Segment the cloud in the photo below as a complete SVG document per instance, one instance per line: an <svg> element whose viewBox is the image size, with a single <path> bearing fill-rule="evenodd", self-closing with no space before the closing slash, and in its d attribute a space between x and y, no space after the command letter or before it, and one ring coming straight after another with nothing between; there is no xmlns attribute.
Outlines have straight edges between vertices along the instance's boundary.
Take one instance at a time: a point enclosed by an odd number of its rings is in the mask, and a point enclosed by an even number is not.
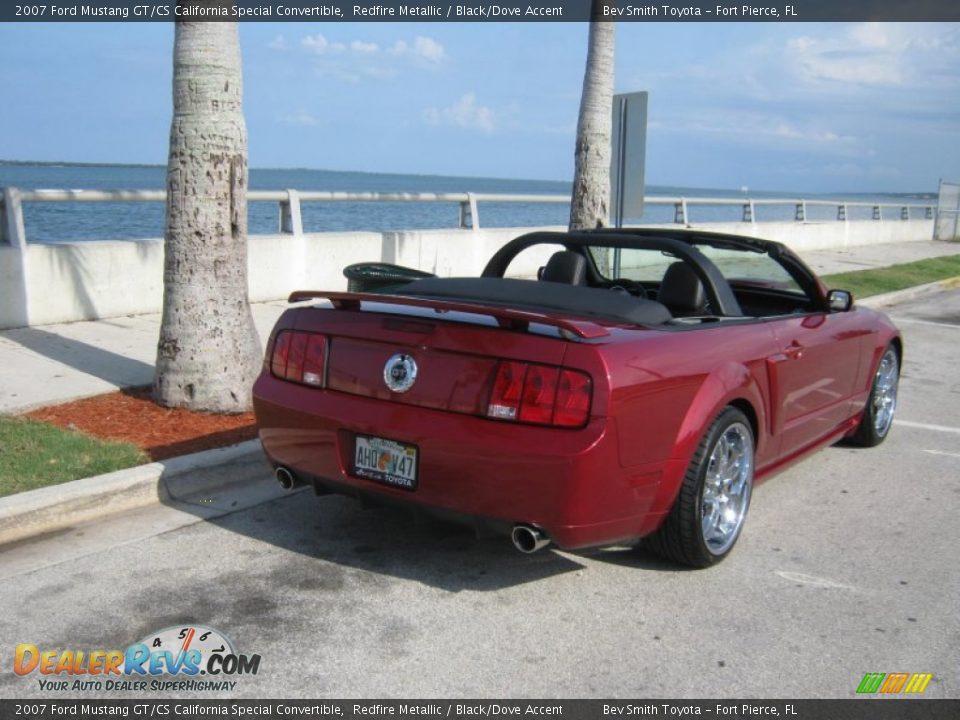
<svg viewBox="0 0 960 720"><path fill-rule="evenodd" d="M312 127L319 124L319 120L313 115L301 109L292 113L283 114L277 116L277 120L283 124L307 127Z"/></svg>
<svg viewBox="0 0 960 720"><path fill-rule="evenodd" d="M272 49L280 50L284 50L288 49L286 44L286 40L282 34L278 34L268 43L268 47Z"/></svg>
<svg viewBox="0 0 960 720"><path fill-rule="evenodd" d="M344 44L337 42L329 42L323 34L319 34L304 37L301 43L304 48L313 53L320 55L330 54L343 52L346 48Z"/></svg>
<svg viewBox="0 0 960 720"><path fill-rule="evenodd" d="M302 38L301 45L305 51L321 57L315 68L316 73L323 77L331 77L344 82L355 83L365 78L377 80L392 79L399 75L404 66L411 66L421 69L434 70L440 67L448 57L444 48L440 43L428 37L418 36L410 43L404 40L398 40L384 48L379 43L356 39L348 42L332 41L320 33Z"/></svg>
<svg viewBox="0 0 960 720"><path fill-rule="evenodd" d="M494 113L491 108L478 104L474 93L470 92L464 95L460 99L450 106L442 108L431 107L424 110L423 116L425 121L431 125L445 125L480 131L486 133L491 133L495 130Z"/></svg>
<svg viewBox="0 0 960 720"><path fill-rule="evenodd" d="M377 53L380 49L376 43L360 41L361 40L353 40L349 46L351 50L360 53Z"/></svg>
<svg viewBox="0 0 960 720"><path fill-rule="evenodd" d="M839 83L864 87L902 87L935 81L933 77L937 70L960 56L960 34L955 26L906 23L883 23L870 22L851 25L839 36L819 38L803 36L790 39L786 45L786 59L793 67L796 75L802 82L813 85Z"/></svg>
<svg viewBox="0 0 960 720"><path fill-rule="evenodd" d="M438 63L443 61L446 57L445 51L442 45L429 37L419 36L414 41L413 51L415 55L431 62Z"/></svg>
<svg viewBox="0 0 960 720"><path fill-rule="evenodd" d="M429 65L438 65L445 61L447 57L444 47L438 42L431 38L423 36L417 36L411 45L403 40L398 40L386 51L394 56L405 57L410 57Z"/></svg>
<svg viewBox="0 0 960 720"><path fill-rule="evenodd" d="M660 133L677 133L701 136L723 136L725 140L744 145L778 149L799 148L815 152L823 151L846 157L865 157L874 152L864 148L863 142L860 138L825 127L821 119L806 121L784 119L781 115L759 110L751 112L743 111L717 111L702 117L668 117L648 124L648 129Z"/></svg>

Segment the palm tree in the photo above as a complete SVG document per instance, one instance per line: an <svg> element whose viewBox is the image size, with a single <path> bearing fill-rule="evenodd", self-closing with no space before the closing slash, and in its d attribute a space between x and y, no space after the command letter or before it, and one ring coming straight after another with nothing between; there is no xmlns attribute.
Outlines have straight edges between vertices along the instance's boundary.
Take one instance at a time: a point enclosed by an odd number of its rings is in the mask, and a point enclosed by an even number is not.
<svg viewBox="0 0 960 720"><path fill-rule="evenodd" d="M246 191L248 178L246 132L242 109L242 82L237 22L176 22L174 50L173 111L168 158L163 310L154 381L154 398L160 405L226 413L242 412L251 408L251 386L260 367L261 351L248 300Z"/></svg>
<svg viewBox="0 0 960 720"><path fill-rule="evenodd" d="M588 50L577 129L574 176L569 227L571 230L603 227L609 223L611 139L614 68L615 22L604 19L603 7L616 7L616 0L592 0Z"/></svg>

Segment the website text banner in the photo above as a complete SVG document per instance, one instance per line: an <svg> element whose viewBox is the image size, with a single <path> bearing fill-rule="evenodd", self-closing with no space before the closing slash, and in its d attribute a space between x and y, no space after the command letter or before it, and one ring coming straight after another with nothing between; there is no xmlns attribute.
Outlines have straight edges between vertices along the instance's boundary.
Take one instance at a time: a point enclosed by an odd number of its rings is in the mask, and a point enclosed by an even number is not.
<svg viewBox="0 0 960 720"><path fill-rule="evenodd" d="M291 21L355 22L364 21L465 22L583 22L591 19L592 0L470 0L458 2L436 1L408 2L401 0L252 0L192 2L188 0L157 2L146 0L54 0L25 3L15 2L0 4L0 22L86 22L257 21L281 22ZM623 22L726 22L939 21L960 21L960 3L947 0L828 0L763 0L756 2L731 2L724 0L685 0L681 2L644 2L640 0L607 0L596 4L596 19Z"/></svg>
<svg viewBox="0 0 960 720"><path fill-rule="evenodd" d="M214 717L219 718L268 720L310 716L340 720L364 720L388 718L475 720L482 718L520 717L526 720L546 717L570 720L603 720L622 717L639 718L782 718L790 720L953 720L960 716L960 700L932 700L916 699L888 701L865 699L819 700L552 700L400 700L232 700L156 699L138 700L0 700L0 715L4 718L48 718L67 717L79 720L106 717L185 719Z"/></svg>

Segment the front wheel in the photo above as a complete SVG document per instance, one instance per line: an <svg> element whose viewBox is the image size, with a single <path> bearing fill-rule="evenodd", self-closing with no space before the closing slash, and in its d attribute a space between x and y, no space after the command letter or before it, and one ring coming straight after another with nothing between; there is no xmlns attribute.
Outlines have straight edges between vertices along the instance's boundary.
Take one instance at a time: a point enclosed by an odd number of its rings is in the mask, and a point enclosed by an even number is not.
<svg viewBox="0 0 960 720"><path fill-rule="evenodd" d="M880 444L886 438L892 425L896 408L900 370L898 353L893 346L888 345L878 365L871 390L860 424L849 440L854 444L864 447L872 447Z"/></svg>
<svg viewBox="0 0 960 720"><path fill-rule="evenodd" d="M741 410L728 406L716 419L704 435L693 456L674 506L663 525L645 541L646 546L667 559L694 567L707 567L720 561L730 553L740 534L748 509L753 486L755 444L750 422Z"/></svg>

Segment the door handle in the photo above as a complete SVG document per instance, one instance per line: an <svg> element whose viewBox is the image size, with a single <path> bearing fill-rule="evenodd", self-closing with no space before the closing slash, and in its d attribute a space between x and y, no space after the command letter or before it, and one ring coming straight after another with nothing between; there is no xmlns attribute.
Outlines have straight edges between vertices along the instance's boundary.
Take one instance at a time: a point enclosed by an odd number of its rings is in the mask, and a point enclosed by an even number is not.
<svg viewBox="0 0 960 720"><path fill-rule="evenodd" d="M796 341L794 341L785 349L784 353L788 359L795 360L799 359L803 356L804 347Z"/></svg>

